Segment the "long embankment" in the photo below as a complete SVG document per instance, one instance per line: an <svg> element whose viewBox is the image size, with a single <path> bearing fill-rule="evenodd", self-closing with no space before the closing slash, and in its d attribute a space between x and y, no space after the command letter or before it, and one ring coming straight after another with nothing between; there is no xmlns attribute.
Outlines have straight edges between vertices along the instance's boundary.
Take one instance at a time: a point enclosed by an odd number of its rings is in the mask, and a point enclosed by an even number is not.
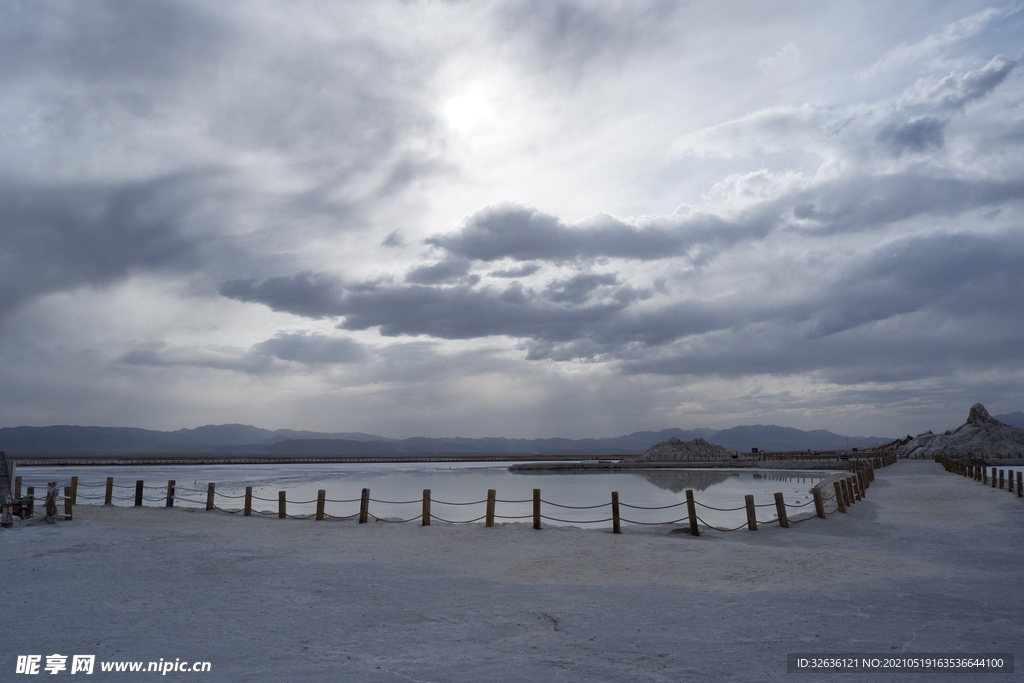
<svg viewBox="0 0 1024 683"><path fill-rule="evenodd" d="M837 460L814 460L808 459L794 460L759 460L747 459L704 461L672 461L638 462L632 459L625 459L615 462L602 461L592 462L528 462L509 466L511 472L529 472L533 474L600 471L623 472L654 469L720 468L745 468L801 470L849 470L849 461Z"/></svg>

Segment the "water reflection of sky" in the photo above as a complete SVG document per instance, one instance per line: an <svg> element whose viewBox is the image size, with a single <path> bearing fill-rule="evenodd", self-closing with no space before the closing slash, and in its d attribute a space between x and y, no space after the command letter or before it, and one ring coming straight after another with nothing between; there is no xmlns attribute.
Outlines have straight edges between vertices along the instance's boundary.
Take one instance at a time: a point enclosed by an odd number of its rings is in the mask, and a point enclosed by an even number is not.
<svg viewBox="0 0 1024 683"><path fill-rule="evenodd" d="M45 486L46 481L67 482L72 474L79 475L81 503L101 503L106 477L114 476L119 505L132 505L136 479L161 488L146 491L147 498L159 499L169 478L176 480L178 506L203 506L207 482L215 482L219 493L238 496L251 485L255 496L271 500L256 501L255 508L276 513L278 491L285 491L288 501L313 501L319 489L326 489L328 500L358 500L363 488L371 489L371 513L379 517L410 518L420 514L420 505L378 501L420 500L424 489L431 489L433 515L452 521L465 521L484 515L484 504L455 506L446 504L485 500L488 488L497 490L497 514L510 517L531 514L532 489L539 488L543 500L573 507L609 504L612 491L618 491L621 503L651 508L684 502L686 489L694 489L697 502L717 508L743 507L745 495L754 494L757 504L772 504L774 492L782 492L788 504L810 502L810 487L832 472L818 471L770 471L691 469L635 472L551 473L511 473L507 468L511 463L364 463L358 464L304 464L185 466L49 468L19 467L25 485ZM567 521L545 523L591 526L584 521L611 517L610 506L585 511L543 505L543 515ZM642 522L670 521L686 516L685 506L657 511L624 507L621 512L624 519ZM712 525L734 527L745 521L744 511L720 512L699 507L698 516ZM327 513L338 516L356 513L357 503L328 502ZM309 514L316 508L313 503L289 504L288 514ZM219 507L241 508L241 500L218 498ZM759 508L759 519L774 518L774 507ZM147 500L146 505L161 506L161 500Z"/></svg>

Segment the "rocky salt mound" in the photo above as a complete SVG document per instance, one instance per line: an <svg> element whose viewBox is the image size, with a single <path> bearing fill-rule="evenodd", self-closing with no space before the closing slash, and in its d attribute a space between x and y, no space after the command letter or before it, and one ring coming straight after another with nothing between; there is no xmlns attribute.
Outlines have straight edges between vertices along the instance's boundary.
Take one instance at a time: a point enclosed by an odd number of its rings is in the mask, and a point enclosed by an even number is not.
<svg viewBox="0 0 1024 683"><path fill-rule="evenodd" d="M979 458L1017 456L1024 453L1024 429L1017 428L999 421L991 417L983 405L979 403L972 406L966 423L954 430L943 434L934 434L930 431L918 436L899 448L896 452L900 457L930 457L938 455L956 458Z"/></svg>
<svg viewBox="0 0 1024 683"><path fill-rule="evenodd" d="M691 441L683 441L676 437L674 437L654 445L637 458L635 462L721 460L732 459L735 452L718 445L712 444L699 437Z"/></svg>

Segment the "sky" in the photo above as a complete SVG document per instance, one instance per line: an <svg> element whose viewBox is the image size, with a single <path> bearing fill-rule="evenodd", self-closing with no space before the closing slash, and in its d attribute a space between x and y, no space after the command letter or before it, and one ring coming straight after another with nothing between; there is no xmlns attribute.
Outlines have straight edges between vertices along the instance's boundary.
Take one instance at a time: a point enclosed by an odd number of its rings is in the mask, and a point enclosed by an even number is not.
<svg viewBox="0 0 1024 683"><path fill-rule="evenodd" d="M472 2L35 1L0 4L0 426L71 424L173 429L234 422L277 428L367 432L388 436L608 437L643 430L771 424L865 436L896 436L959 426L975 401L997 414L1024 409L1024 4L959 1L835 2L484 0Z"/></svg>

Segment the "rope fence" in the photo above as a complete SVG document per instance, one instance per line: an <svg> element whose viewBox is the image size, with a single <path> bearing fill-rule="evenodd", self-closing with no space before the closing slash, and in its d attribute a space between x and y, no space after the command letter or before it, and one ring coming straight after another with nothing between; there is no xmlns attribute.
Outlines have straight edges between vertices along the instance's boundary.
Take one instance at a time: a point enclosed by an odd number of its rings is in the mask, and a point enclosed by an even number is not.
<svg viewBox="0 0 1024 683"><path fill-rule="evenodd" d="M942 456L936 456L935 460L948 472L966 477L994 489L1005 490L1019 498L1024 496L1024 472L991 467L987 463L983 464Z"/></svg>
<svg viewBox="0 0 1024 683"><path fill-rule="evenodd" d="M356 520L361 524L371 520L389 523L419 522L426 527L434 520L448 524L471 524L483 521L485 527L492 527L497 520L532 520L534 529L541 529L544 521L565 524L611 524L613 533L621 533L621 523L648 526L686 524L677 531L699 536L702 529L726 533L773 524L786 528L794 524L836 513L846 513L848 508L864 498L877 468L894 464L895 455L850 460L849 471L824 480L811 488L812 499L801 503L787 503L782 493L775 493L773 502L755 503L753 495L745 495L744 506L718 507L696 501L692 488L685 491L685 500L668 505L648 506L620 502L618 492L611 492L611 501L589 505L569 505L543 499L540 489L534 489L532 498L521 499L498 499L495 489L487 490L487 498L470 501L433 500L430 489L425 489L421 498L408 500L389 500L370 497L370 489L363 489L360 498L328 499L325 490L319 490L314 500L288 500L286 491L279 491L276 498L255 495L250 485L241 495L218 492L215 483L209 483L206 489L177 486L173 479L164 486L148 485L140 479L134 485L118 484L109 476L105 484L79 484L76 476L66 485L48 484L46 496L35 496L35 487L26 487L26 496L22 496L22 477L16 477L14 491L18 504L4 508L24 519L35 514L35 502L45 503L48 520L55 520L58 503L64 502L66 508L65 519L72 520L72 509L79 497L85 500L101 500L110 507L117 501L133 501L135 508L150 503L162 503L169 508L183 502L230 514L308 520ZM621 516L621 508L648 512L670 510L686 505L686 516L662 520L635 520ZM745 511L747 522L735 527L715 525L697 514L697 507L722 514ZM432 505L464 507L485 505L484 513L465 520L454 520L433 513ZM570 519L543 514L544 506L565 510L585 511L610 509L611 515L587 519ZM370 512L371 503L386 506L421 505L420 514L396 518ZM989 478L986 469L957 461L942 461L947 469L987 483ZM1017 473L1016 488L1011 475L1007 486L1003 472L993 470L991 484L1022 494L1021 472ZM498 514L498 503L506 506L532 504L532 512L527 514ZM326 511L326 503L337 505L358 504L358 509L350 514L331 514ZM775 516L766 520L758 519L757 508L775 508ZM95 495L78 493L78 488L105 489L103 494ZM315 511L297 514L296 506L315 505ZM114 489L134 489L134 495L117 495ZM241 501L241 508L220 506L229 501ZM789 510L797 515L791 519ZM804 510L813 505L813 511Z"/></svg>

